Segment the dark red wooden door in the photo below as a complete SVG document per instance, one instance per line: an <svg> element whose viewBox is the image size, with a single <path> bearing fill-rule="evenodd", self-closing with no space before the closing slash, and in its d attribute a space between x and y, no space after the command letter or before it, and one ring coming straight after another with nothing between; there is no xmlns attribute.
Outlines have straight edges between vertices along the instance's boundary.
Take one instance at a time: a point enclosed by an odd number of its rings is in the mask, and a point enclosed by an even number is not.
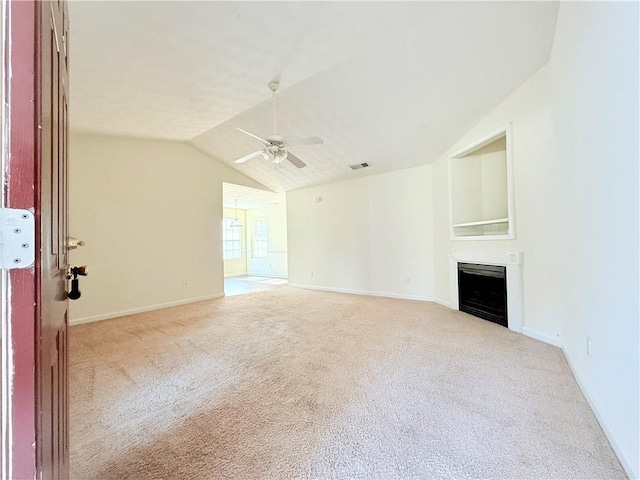
<svg viewBox="0 0 640 480"><path fill-rule="evenodd" d="M8 207L33 209L36 219L36 261L33 269L12 270L9 277L14 364L11 420L13 425L12 462L12 476L16 478L37 478L52 479L68 477L67 353L68 305L65 273L67 264L67 114L68 92L67 57L67 10L64 1L10 1L8 13L11 27L7 51L12 73L7 79L9 90L9 114L10 138L6 184Z"/></svg>
<svg viewBox="0 0 640 480"><path fill-rule="evenodd" d="M67 379L67 350L68 304L66 293L66 278L67 252L66 248L67 224L67 113L68 85L66 45L66 4L62 2L38 2L40 10L40 63L38 67L40 83L36 90L40 95L39 109L36 113L41 125L38 154L40 158L40 193L39 210L41 241L40 276L40 348L39 375L40 447L38 452L43 478L68 478Z"/></svg>

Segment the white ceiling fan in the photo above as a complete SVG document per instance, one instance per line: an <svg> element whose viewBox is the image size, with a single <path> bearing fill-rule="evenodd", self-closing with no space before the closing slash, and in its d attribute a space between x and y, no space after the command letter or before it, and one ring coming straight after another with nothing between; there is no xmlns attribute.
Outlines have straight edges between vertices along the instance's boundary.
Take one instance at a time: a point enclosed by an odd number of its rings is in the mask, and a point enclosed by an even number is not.
<svg viewBox="0 0 640 480"><path fill-rule="evenodd" d="M282 136L276 134L276 92L279 87L279 82L273 81L268 84L273 93L273 134L263 138L236 126L236 129L262 142L264 146L264 149L252 153L235 160L235 163L243 163L251 159L262 155L265 159L270 161L276 166L282 163L286 159L298 168L304 168L307 164L288 151L286 147L291 146L299 146L323 144L324 140L316 136L312 137L302 138L286 142Z"/></svg>

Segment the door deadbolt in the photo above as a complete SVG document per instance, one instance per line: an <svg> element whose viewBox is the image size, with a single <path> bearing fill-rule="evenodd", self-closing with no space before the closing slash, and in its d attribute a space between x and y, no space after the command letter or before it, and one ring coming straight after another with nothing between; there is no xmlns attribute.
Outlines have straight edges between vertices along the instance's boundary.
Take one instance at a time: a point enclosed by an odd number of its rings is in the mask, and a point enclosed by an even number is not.
<svg viewBox="0 0 640 480"><path fill-rule="evenodd" d="M79 289L79 281L78 276L86 276L88 273L88 266L84 265L85 266L67 267L67 279L71 279L71 289L68 293L68 298L72 300L78 300L81 296L81 292Z"/></svg>

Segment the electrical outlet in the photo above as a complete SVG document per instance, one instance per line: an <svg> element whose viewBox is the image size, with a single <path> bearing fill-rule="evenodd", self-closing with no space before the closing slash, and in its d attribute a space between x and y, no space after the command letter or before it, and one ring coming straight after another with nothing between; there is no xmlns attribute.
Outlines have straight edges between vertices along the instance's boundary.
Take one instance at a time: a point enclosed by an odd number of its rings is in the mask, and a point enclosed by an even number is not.
<svg viewBox="0 0 640 480"><path fill-rule="evenodd" d="M314 273L312 270L310 273L310 277L314 277Z"/></svg>
<svg viewBox="0 0 640 480"><path fill-rule="evenodd" d="M592 358L592 341L590 337L588 335L586 338L586 353L588 357L588 358Z"/></svg>
<svg viewBox="0 0 640 480"><path fill-rule="evenodd" d="M183 289L188 289L189 283L188 285L188 281L184 281L183 284Z"/></svg>
<svg viewBox="0 0 640 480"><path fill-rule="evenodd" d="M410 277L407 277L406 280L407 284L411 283L410 282Z"/></svg>

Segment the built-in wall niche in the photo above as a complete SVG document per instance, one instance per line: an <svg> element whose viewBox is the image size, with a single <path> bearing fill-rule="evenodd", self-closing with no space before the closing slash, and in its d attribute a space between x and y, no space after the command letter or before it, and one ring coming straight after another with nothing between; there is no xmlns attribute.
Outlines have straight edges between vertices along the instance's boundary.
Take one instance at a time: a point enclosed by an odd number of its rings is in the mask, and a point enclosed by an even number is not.
<svg viewBox="0 0 640 480"><path fill-rule="evenodd" d="M515 238L515 231L512 184L511 130L509 125L488 136L477 141L452 156L449 162L451 236L452 240L511 239Z"/></svg>

